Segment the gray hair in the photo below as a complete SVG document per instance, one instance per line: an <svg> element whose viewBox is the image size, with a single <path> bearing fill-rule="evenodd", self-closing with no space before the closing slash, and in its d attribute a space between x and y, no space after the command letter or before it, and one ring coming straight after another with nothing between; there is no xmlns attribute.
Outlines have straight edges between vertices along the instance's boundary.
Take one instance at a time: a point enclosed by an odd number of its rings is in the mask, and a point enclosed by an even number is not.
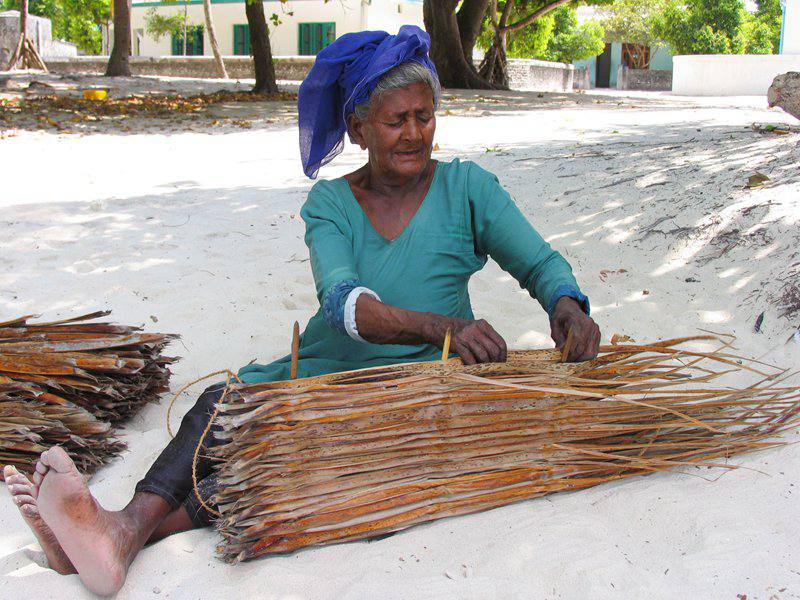
<svg viewBox="0 0 800 600"><path fill-rule="evenodd" d="M367 119L373 107L373 101L377 100L381 95L391 90L406 88L414 84L422 82L427 83L433 93L434 109L438 108L441 95L441 85L436 75L418 61L406 61L386 72L381 78L367 101L361 103L354 108L354 114L361 121Z"/></svg>

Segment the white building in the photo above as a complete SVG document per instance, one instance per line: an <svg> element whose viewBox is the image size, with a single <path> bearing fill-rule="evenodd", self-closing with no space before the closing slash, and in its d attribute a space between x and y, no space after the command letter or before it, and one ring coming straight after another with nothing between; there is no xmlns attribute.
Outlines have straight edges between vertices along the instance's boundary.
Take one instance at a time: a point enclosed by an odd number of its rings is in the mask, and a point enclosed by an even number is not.
<svg viewBox="0 0 800 600"><path fill-rule="evenodd" d="M422 0L290 0L285 3L275 0L265 0L264 8L268 23L272 14L278 15L281 22L277 27L269 22L271 49L274 56L315 55L320 49L345 33L367 30L384 30L395 34L402 24L414 24L423 27ZM164 35L157 41L147 34L146 15L152 7L162 14L187 14L190 27L186 53L192 55L212 55L210 44L205 32L202 0L190 0L148 1L133 1L131 17L133 33L133 56L183 55L182 36ZM222 55L250 55L249 29L246 18L244 0L211 0L214 28Z"/></svg>
<svg viewBox="0 0 800 600"><path fill-rule="evenodd" d="M781 35L781 54L800 55L800 0L781 0L781 4L783 9L783 23Z"/></svg>
<svg viewBox="0 0 800 600"><path fill-rule="evenodd" d="M52 29L50 20L46 18L28 14L26 28L27 37L31 39L37 51L42 58L63 57L73 57L78 55L77 46L72 43L52 38L51 33ZM0 12L0 69L5 68L18 43L20 27L20 12L15 10Z"/></svg>

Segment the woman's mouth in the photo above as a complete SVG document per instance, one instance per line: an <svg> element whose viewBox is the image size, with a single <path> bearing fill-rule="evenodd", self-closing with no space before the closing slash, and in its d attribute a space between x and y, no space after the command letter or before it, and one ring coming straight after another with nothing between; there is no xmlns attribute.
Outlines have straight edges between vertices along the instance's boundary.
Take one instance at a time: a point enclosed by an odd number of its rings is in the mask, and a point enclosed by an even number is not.
<svg viewBox="0 0 800 600"><path fill-rule="evenodd" d="M409 158L416 157L421 153L421 149L416 149L418 150L399 151L395 153L402 158Z"/></svg>

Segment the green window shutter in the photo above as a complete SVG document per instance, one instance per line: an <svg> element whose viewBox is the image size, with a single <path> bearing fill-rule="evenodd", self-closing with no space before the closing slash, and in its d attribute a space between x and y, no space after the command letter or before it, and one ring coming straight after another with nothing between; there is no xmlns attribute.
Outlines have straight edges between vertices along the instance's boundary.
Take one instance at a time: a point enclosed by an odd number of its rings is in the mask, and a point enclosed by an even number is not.
<svg viewBox="0 0 800 600"><path fill-rule="evenodd" d="M298 53L301 55L315 55L321 50L335 40L335 23L300 23L298 26Z"/></svg>
<svg viewBox="0 0 800 600"><path fill-rule="evenodd" d="M187 55L197 56L204 54L204 39L203 34L204 28L200 25L188 28L187 33Z"/></svg>
<svg viewBox="0 0 800 600"><path fill-rule="evenodd" d="M240 26L235 24L233 26L233 48L232 52L235 56L240 54Z"/></svg>
<svg viewBox="0 0 800 600"><path fill-rule="evenodd" d="M203 35L204 29L202 25L188 27L186 32L187 42L186 55L204 55L204 40ZM183 54L183 33L172 34L172 54L178 56Z"/></svg>
<svg viewBox="0 0 800 600"><path fill-rule="evenodd" d="M304 23L300 23L298 26L298 54L303 55L307 55L311 54L310 49L309 37L310 29L310 24Z"/></svg>
<svg viewBox="0 0 800 600"><path fill-rule="evenodd" d="M244 55L246 56L251 54L250 34L249 29L249 24L237 24L233 26L234 28L234 55Z"/></svg>
<svg viewBox="0 0 800 600"><path fill-rule="evenodd" d="M325 23L323 27L323 47L330 45L336 39L335 28L335 23Z"/></svg>
<svg viewBox="0 0 800 600"><path fill-rule="evenodd" d="M312 43L312 54L316 55L322 48L322 42L323 36L322 34L323 26L321 23L313 24Z"/></svg>

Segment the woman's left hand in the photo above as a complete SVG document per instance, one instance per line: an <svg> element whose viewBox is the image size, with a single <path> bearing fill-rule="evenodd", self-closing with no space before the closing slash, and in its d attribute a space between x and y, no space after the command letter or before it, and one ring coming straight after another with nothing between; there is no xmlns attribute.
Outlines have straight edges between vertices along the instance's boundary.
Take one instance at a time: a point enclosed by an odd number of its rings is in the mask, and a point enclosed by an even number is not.
<svg viewBox="0 0 800 600"><path fill-rule="evenodd" d="M563 349L570 330L574 331L567 358L568 362L575 362L589 360L596 358L599 348L601 334L598 325L585 313L577 302L572 298L565 296L558 300L551 319L551 336L559 350Z"/></svg>

